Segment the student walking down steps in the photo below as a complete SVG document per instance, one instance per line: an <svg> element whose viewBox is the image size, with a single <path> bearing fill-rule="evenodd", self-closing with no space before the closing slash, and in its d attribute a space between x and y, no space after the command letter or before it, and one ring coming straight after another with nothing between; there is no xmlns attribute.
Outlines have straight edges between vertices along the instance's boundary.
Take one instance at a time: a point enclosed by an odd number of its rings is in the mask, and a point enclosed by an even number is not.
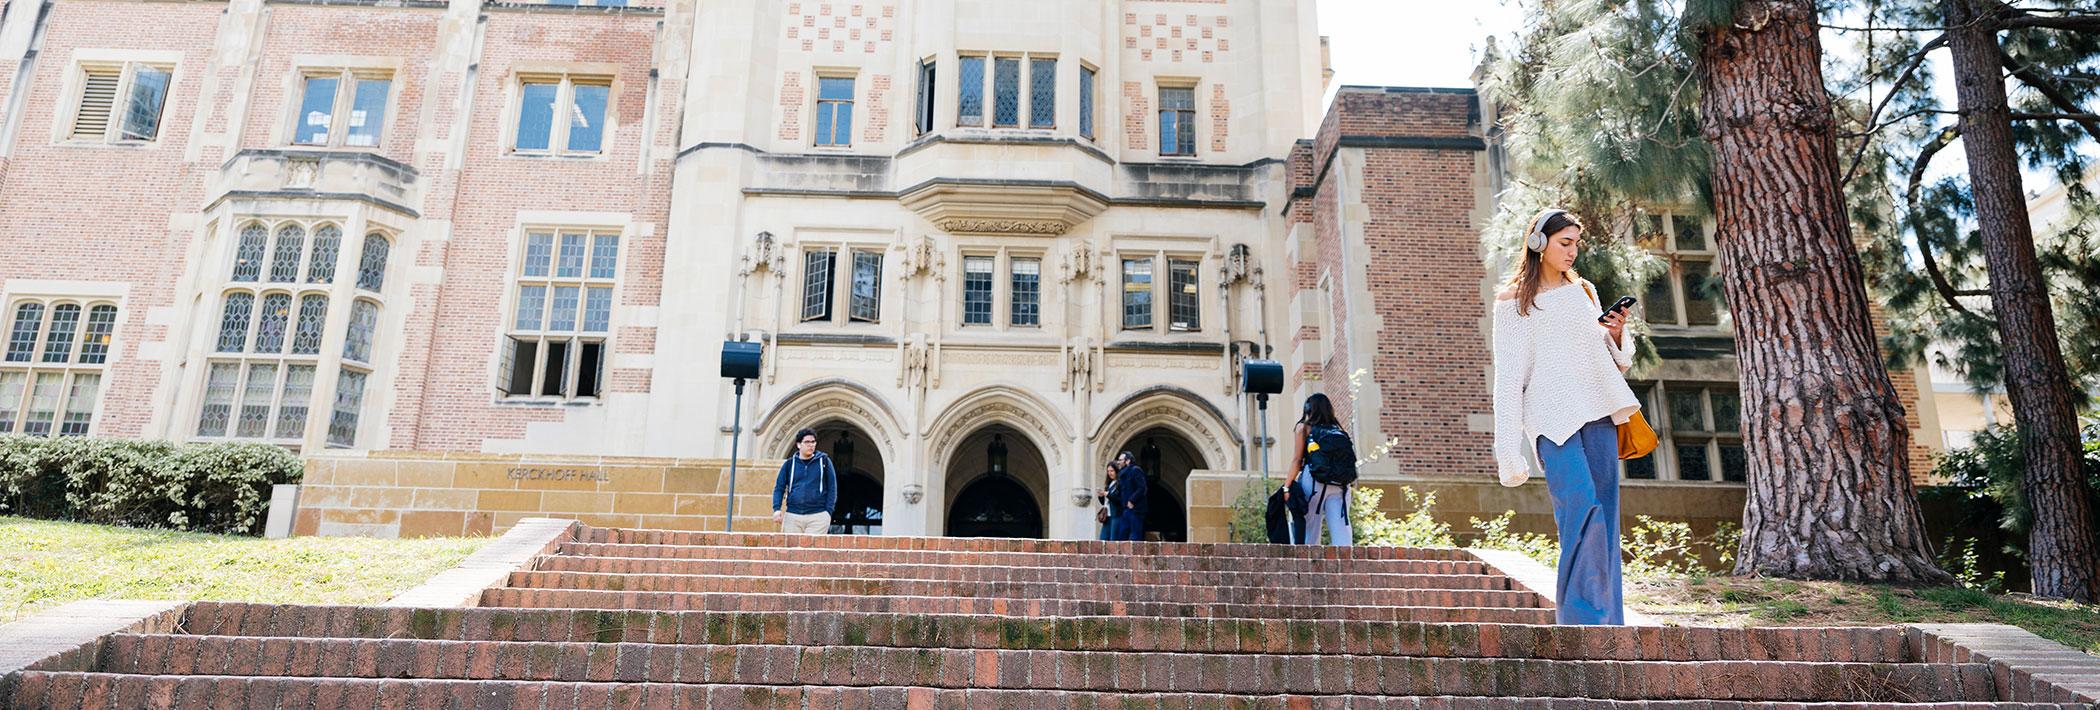
<svg viewBox="0 0 2100 710"><path fill-rule="evenodd" d="M1493 311L1495 452L1502 484L1520 486L1529 475L1523 447L1532 446L1545 473L1561 548L1557 585L1557 622L1564 624L1622 624L1624 618L1621 567L1617 424L1628 422L1640 408L1622 373L1631 365L1631 349L1625 342L1623 310L1600 319L1594 288L1573 271L1582 226L1572 214L1550 208L1533 219L1521 261L1508 290L1498 295Z"/></svg>

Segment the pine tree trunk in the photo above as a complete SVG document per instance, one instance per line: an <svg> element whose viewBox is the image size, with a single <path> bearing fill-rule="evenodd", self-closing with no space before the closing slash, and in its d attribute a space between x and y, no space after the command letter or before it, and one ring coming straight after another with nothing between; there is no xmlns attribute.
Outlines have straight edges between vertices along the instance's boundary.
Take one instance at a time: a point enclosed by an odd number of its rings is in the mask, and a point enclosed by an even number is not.
<svg viewBox="0 0 2100 710"><path fill-rule="evenodd" d="M2082 448L2075 411L2077 392L2067 374L2044 277L2038 264L2014 146L1995 25L1986 19L1974 0L1943 0L1960 111L1960 127L1990 285L1989 292L2001 342L2005 376L2026 466L2022 489L2034 515L2028 541L2034 594L2092 603L2100 600L2100 531L2095 531L2093 503L2081 473Z"/></svg>
<svg viewBox="0 0 2100 710"><path fill-rule="evenodd" d="M1749 489L1736 573L1798 578L1888 581L1952 581L1932 560L1908 467L1909 429L1872 332L1860 259L1849 234L1836 160L1833 110L1822 80L1814 0L1744 0L1736 5L1732 22L1705 29L1697 62L1703 131L1714 152L1712 185L1724 292L1735 323Z"/></svg>

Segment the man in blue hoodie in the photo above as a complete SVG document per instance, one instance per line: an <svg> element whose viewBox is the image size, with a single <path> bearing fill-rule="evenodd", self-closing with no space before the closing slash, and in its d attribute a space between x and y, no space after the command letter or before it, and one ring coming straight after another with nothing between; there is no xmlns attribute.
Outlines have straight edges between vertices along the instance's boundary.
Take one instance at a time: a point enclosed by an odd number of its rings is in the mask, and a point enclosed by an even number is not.
<svg viewBox="0 0 2100 710"><path fill-rule="evenodd" d="M838 490L835 466L827 455L817 450L818 435L813 429L805 428L796 434L796 453L785 460L780 470L772 496L773 517L785 534L826 534L829 530Z"/></svg>
<svg viewBox="0 0 2100 710"><path fill-rule="evenodd" d="M1143 522L1149 508L1148 481L1142 468L1136 465L1130 452L1125 451L1116 456L1115 463L1118 467L1116 475L1116 488L1110 500L1115 515L1119 516L1119 524L1111 538L1138 541L1144 540Z"/></svg>

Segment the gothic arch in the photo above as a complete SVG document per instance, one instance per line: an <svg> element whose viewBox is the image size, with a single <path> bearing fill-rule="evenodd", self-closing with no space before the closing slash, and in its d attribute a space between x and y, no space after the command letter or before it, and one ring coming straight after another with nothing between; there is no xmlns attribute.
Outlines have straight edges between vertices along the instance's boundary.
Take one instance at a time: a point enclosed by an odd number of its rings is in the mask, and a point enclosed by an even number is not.
<svg viewBox="0 0 2100 710"><path fill-rule="evenodd" d="M1208 465L1214 469L1230 465L1237 461L1241 437L1227 422L1223 413L1203 398L1185 389L1164 384L1139 390L1126 397L1114 407L1094 433L1099 461L1093 462L1097 468L1117 453L1108 447L1115 447L1148 428L1161 427L1179 434L1198 450Z"/></svg>
<svg viewBox="0 0 2100 710"><path fill-rule="evenodd" d="M800 429L831 421L844 421L862 430L878 445L884 462L898 462L893 442L901 439L903 430L887 401L869 387L844 378L828 378L805 383L790 391L752 428L758 442L754 451L767 457L790 447L790 437Z"/></svg>
<svg viewBox="0 0 2100 710"><path fill-rule="evenodd" d="M1046 463L1054 467L1063 457L1063 448L1072 439L1072 428L1059 412L1033 393L1006 385L992 385L968 393L946 408L929 426L927 453L932 457L925 468L930 471L945 471L955 446L964 438L988 425L1002 423L1027 437L1044 456Z"/></svg>

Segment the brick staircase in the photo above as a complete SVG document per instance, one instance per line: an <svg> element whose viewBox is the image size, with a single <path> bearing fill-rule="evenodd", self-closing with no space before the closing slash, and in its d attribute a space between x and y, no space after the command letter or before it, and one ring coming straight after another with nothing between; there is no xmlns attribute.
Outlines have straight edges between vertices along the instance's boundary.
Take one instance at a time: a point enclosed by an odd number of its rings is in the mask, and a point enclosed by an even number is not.
<svg viewBox="0 0 2100 710"><path fill-rule="evenodd" d="M578 527L468 608L346 607L195 603L29 666L0 685L0 699L15 708L637 708L704 707L883 708L1354 708L1735 710L1740 709L2091 710L2093 700L1954 650L1915 628L1728 629L1552 626L1550 602L1465 551L1190 544L739 535Z"/></svg>

